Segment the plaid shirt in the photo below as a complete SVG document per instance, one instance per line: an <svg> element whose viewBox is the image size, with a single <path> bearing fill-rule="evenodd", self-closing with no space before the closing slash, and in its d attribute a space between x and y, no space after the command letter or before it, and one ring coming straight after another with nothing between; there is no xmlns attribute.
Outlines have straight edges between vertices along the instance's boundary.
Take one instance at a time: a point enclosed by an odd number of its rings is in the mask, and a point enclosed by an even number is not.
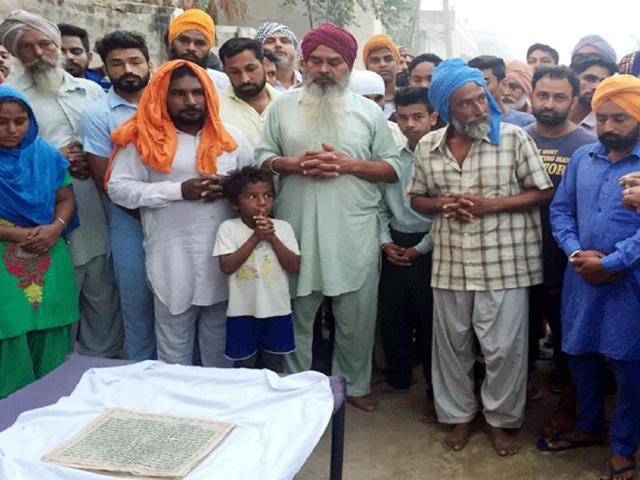
<svg viewBox="0 0 640 480"><path fill-rule="evenodd" d="M531 286L542 282L541 233L539 209L533 208L525 212L488 214L466 223L453 219L446 219L440 214L435 217L431 230L434 247L431 285L435 288L469 291L498 290ZM491 198L519 195L529 189L547 189L553 187L533 140L520 128L501 122L500 145L492 145L487 139L475 140L461 167L456 161L446 143L446 127L424 136L416 150L412 179L407 191L408 195L425 195L435 198L449 192L458 194L471 193Z"/></svg>

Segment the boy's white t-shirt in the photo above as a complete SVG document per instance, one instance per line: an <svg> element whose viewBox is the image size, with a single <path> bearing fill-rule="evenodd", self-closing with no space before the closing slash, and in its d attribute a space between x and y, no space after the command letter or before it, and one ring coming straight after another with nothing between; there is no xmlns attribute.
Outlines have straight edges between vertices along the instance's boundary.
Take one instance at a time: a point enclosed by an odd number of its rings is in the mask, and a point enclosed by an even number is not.
<svg viewBox="0 0 640 480"><path fill-rule="evenodd" d="M270 243L266 241L261 241L240 268L228 276L229 294L227 316L231 317L240 316L253 316L259 318L265 318L286 315L291 313L291 305L288 281L288 273L282 268ZM218 230L213 252L213 256L219 256L232 253L239 249L253 234L254 230L250 228L239 218L235 218L226 221L221 224ZM292 227L284 220L272 219L276 235L283 244L295 254L300 254L298 245Z"/></svg>

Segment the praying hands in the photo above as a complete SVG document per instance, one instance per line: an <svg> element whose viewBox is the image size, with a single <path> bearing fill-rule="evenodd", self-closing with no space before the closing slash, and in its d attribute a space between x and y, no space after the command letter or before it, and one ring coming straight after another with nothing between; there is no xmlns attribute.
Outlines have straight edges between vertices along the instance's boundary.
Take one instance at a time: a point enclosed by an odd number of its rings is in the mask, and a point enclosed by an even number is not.
<svg viewBox="0 0 640 480"><path fill-rule="evenodd" d="M452 218L466 223L471 222L477 216L481 216L494 212L493 204L493 200L476 194L466 193L459 195L448 193L444 195L446 203L441 207L445 218Z"/></svg>

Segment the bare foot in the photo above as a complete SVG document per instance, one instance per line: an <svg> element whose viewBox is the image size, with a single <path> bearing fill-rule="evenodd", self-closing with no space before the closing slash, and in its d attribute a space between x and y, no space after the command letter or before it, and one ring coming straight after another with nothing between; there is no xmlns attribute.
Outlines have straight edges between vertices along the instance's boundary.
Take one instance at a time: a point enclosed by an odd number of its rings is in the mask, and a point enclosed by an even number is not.
<svg viewBox="0 0 640 480"><path fill-rule="evenodd" d="M543 437L550 437L556 434L571 431L575 428L577 421L577 412L575 407L571 409L558 408L548 423L541 432Z"/></svg>
<svg viewBox="0 0 640 480"><path fill-rule="evenodd" d="M424 403L421 410L419 417L419 421L428 424L433 423L437 423L437 417L434 403L433 399L427 398Z"/></svg>
<svg viewBox="0 0 640 480"><path fill-rule="evenodd" d="M530 380L529 381L527 387L527 401L536 401L542 398L543 395L541 390Z"/></svg>
<svg viewBox="0 0 640 480"><path fill-rule="evenodd" d="M544 452L556 452L576 448L600 445L606 441L606 434L599 432L568 431L540 439L537 444L539 449Z"/></svg>
<svg viewBox="0 0 640 480"><path fill-rule="evenodd" d="M515 441L510 433L506 429L494 427L489 425L488 433L492 444L496 452L500 456L507 456L516 454L519 451L520 447Z"/></svg>
<svg viewBox="0 0 640 480"><path fill-rule="evenodd" d="M355 407L359 409L363 410L367 412L372 412L378 408L378 403L372 395L368 394L369 395L357 396L347 396L347 401Z"/></svg>
<svg viewBox="0 0 640 480"><path fill-rule="evenodd" d="M554 413L549 422L542 431L542 435L546 437L550 437L556 434L574 430L577 420L577 404L575 388L569 376L566 383L564 391L561 396Z"/></svg>
<svg viewBox="0 0 640 480"><path fill-rule="evenodd" d="M458 424L454 426L450 433L445 436L442 442L443 446L446 450L460 451L465 447L468 442L472 432L472 422L467 422L469 423Z"/></svg>
<svg viewBox="0 0 640 480"><path fill-rule="evenodd" d="M394 387L385 381L381 381L381 382L376 383L372 386L372 390L371 388L373 394L381 394L390 393L401 390L395 387Z"/></svg>
<svg viewBox="0 0 640 480"><path fill-rule="evenodd" d="M614 455L608 463L604 473L600 477L601 480L634 480L636 471L635 466L635 459L631 457L626 457L618 455Z"/></svg>

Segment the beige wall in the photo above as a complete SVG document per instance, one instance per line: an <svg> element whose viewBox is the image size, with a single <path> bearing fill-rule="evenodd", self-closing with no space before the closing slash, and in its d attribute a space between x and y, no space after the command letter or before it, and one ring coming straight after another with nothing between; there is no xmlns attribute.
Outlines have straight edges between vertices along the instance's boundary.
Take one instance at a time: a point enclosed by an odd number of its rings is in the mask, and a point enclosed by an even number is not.
<svg viewBox="0 0 640 480"><path fill-rule="evenodd" d="M11 10L22 9L45 16L56 22L66 22L88 29L91 43L110 31L121 29L137 31L146 36L153 62L159 64L165 57L162 36L166 30L172 8L164 5L174 4L171 0L126 1L110 0L0 0L0 18L6 17ZM243 21L225 19L222 15L218 22L222 25L236 25L256 29L263 21L274 20L289 25L300 39L309 29L309 20L304 14L305 10L299 7L282 7L282 0L247 0L247 16ZM371 12L365 12L359 9L357 16L357 25L349 28L356 37L361 51L363 45L370 36L381 31L381 27ZM220 29L218 40L220 44L235 34L235 30L227 27ZM253 31L242 28L239 33L243 35ZM355 65L362 67L360 58Z"/></svg>

